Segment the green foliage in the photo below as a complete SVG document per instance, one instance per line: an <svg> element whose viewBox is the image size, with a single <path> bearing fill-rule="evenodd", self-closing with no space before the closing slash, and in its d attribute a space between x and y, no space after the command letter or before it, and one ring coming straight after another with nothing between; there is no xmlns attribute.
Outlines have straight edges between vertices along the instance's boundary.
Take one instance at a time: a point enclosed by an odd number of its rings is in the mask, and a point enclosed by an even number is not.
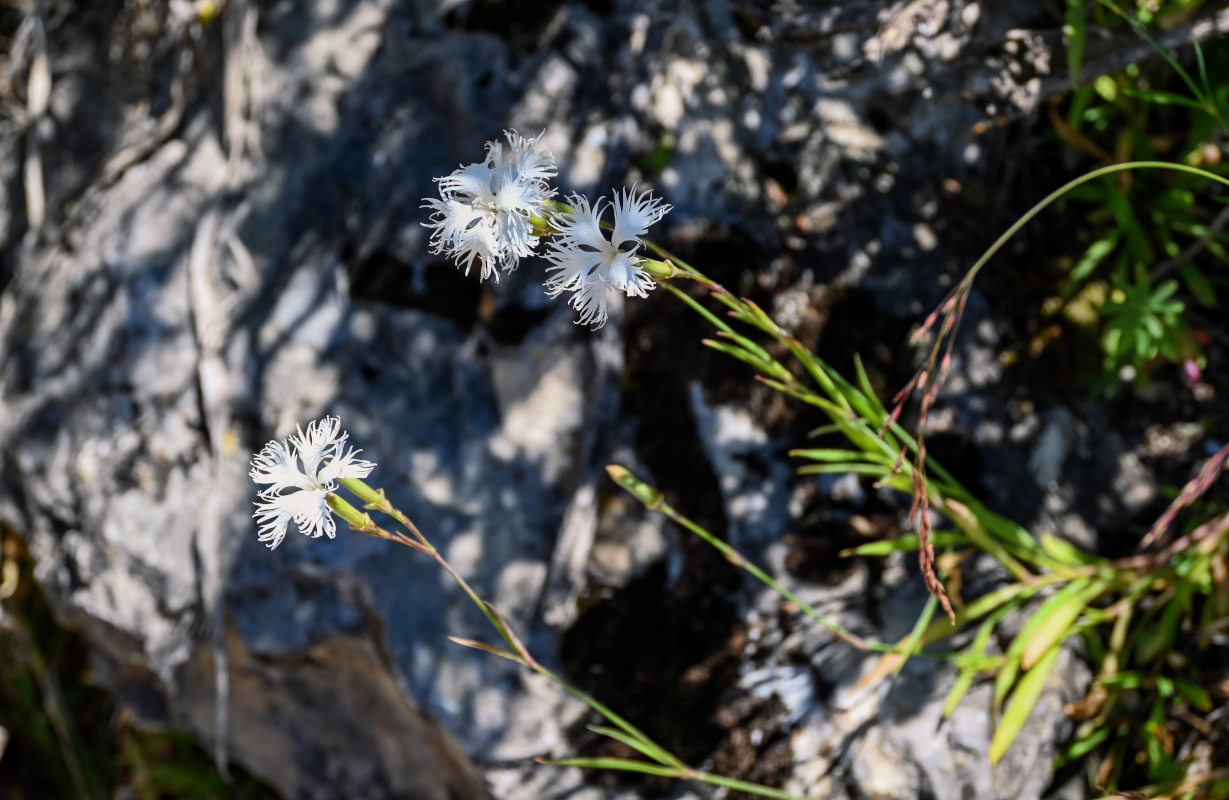
<svg viewBox="0 0 1229 800"><path fill-rule="evenodd" d="M1102 756L1093 762L1099 782L1113 789L1126 782L1159 785L1175 784L1183 779L1186 767L1176 746L1177 734L1191 719L1213 710L1212 694L1204 687L1210 676L1204 673L1207 656L1214 652L1216 632L1223 628L1229 612L1229 600L1226 596L1226 521L1220 521L1217 535L1199 541L1199 545L1178 550L1162 565L1153 570L1150 581L1138 580L1128 589L1108 637L1091 628L1083 633L1087 651L1097 672L1092 690L1076 711L1084 719L1075 737L1060 754L1059 765L1102 751ZM1201 530L1198 525L1187 534Z"/></svg>
<svg viewBox="0 0 1229 800"><path fill-rule="evenodd" d="M1183 334L1181 315L1185 308L1182 302L1172 298L1178 288L1177 281L1171 279L1152 289L1150 279L1142 264L1136 263L1132 282L1116 274L1111 279L1116 290L1102 311L1105 317L1105 331L1102 341L1105 352L1107 369L1113 370L1127 363L1145 365L1161 355L1171 361L1180 361L1194 346L1189 337Z"/></svg>
<svg viewBox="0 0 1229 800"><path fill-rule="evenodd" d="M1064 299L1096 297L1104 362L1095 386L1112 393L1121 378L1143 378L1157 361L1205 365L1198 332L1193 330L1186 302L1211 310L1218 305L1218 291L1229 289L1223 266L1229 262L1229 233L1221 229L1227 220L1196 200L1200 181L1190 175L1150 173L1090 183L1072 192L1069 198L1088 208L1085 221L1094 238L1070 270ZM1104 162L1164 158L1226 175L1229 171L1222 162L1220 144L1229 125L1229 82L1209 77L1229 74L1229 40L1214 41L1206 51L1197 43L1193 44L1194 75L1187 71L1153 40L1146 26L1170 19L1201 5L1193 0L1138 4L1134 15L1105 0L1092 4L1069 0L1065 27L1068 63L1073 89L1063 121L1055 121L1056 133L1074 148ZM1084 84L1085 52L1089 28L1118 27L1125 24L1153 45L1171 68L1152 76L1133 64L1118 73L1101 75ZM1085 287L1107 281L1112 291L1088 293Z"/></svg>
<svg viewBox="0 0 1229 800"><path fill-rule="evenodd" d="M17 535L0 525L0 723L11 735L0 769L0 785L20 796L72 797L90 800L124 796L138 800L242 798L273 800L275 793L242 771L228 781L218 771L209 753L187 734L173 732L155 733L140 731L112 703L106 692L91 683L84 647L77 637L57 624L33 580L31 560Z"/></svg>
<svg viewBox="0 0 1229 800"><path fill-rule="evenodd" d="M1186 534L1159 552L1111 561L1047 533L1035 536L984 506L934 461L875 396L861 363L855 359L852 383L808 350L753 303L737 297L680 260L649 243L650 248L707 291L728 313L721 318L671 280L662 284L717 329L718 336L705 344L755 369L763 384L822 411L829 419L811 435L843 438L846 444L796 449L791 454L807 461L800 473L858 473L905 493L945 515L954 529L930 532L929 544L951 549L946 578L956 586L956 572L968 553L979 552L1000 563L1012 580L979 598L955 603L952 619L933 619L937 597L932 597L911 634L894 645L858 639L815 612L730 546L671 508L659 493L618 468L611 475L641 501L718 548L727 559L795 603L848 644L883 654L870 679L893 675L915 654L951 659L960 672L944 706L950 715L976 680L992 677L998 718L990 750L991 760L1001 759L1026 723L1067 641L1082 640L1098 674L1092 690L1074 709L1085 722L1062 758L1087 760L1091 782L1115 790L1121 785L1177 785L1183 778L1188 758L1175 749L1173 726L1181 715L1209 710L1211 699L1198 668L1199 654L1214 645L1229 618L1229 513L1205 504ZM1132 267L1131 280L1114 280L1116 293L1107 305L1107 349L1128 359L1182 354L1179 341L1168 337L1183 309L1175 279L1155 286L1143 267ZM1053 192L1014 223L977 262L923 329L940 328L923 371L908 386L923 394L923 414L942 374L944 341L958 325L960 310L977 272L1015 232L1058 198L1116 173L1165 170L1225 184L1228 178L1184 164L1129 162L1093 170ZM862 555L924 549L928 536L913 533L891 541L868 543L849 552ZM995 652L991 639L1001 620L1016 610L1028 614L1027 621L1003 651ZM1082 267L1086 273L1133 234L1129 229L1112 233ZM965 629L976 631L958 651L934 648ZM787 363L756 342L752 334L767 335Z"/></svg>

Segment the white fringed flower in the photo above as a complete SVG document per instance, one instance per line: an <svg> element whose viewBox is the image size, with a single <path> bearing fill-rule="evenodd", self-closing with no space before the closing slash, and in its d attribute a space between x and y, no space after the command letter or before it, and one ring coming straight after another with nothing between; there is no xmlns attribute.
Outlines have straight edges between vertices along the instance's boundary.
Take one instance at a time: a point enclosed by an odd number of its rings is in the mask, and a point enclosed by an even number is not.
<svg viewBox="0 0 1229 800"><path fill-rule="evenodd" d="M505 131L507 146L497 140L486 143L487 155L483 162L460 167L449 176L437 179L441 198L426 198L423 207L433 209L430 222L423 225L434 230L429 241L433 253L445 253L468 273L476 260L481 264L481 279L498 278L500 269L510 271L516 267L520 258L532 255L540 239L534 235L530 215L544 216L546 205L555 194L549 183L557 171L551 153L539 150L537 139L527 139L511 131Z"/></svg>
<svg viewBox="0 0 1229 800"><path fill-rule="evenodd" d="M546 271L556 273L544 283L551 298L570 291L574 293L569 302L580 314L579 323L601 328L607 318L608 290L620 291L629 297L645 297L656 285L641 265L644 260L636 255L641 244L638 238L663 217L672 207L647 192L636 194L634 188L615 192L613 202L607 203L603 196L591 209L587 198L575 194L569 200L575 211L556 213L551 220L558 232L552 241L546 257L551 263ZM613 207L613 229L609 242L599 227L607 207Z"/></svg>
<svg viewBox="0 0 1229 800"><path fill-rule="evenodd" d="M361 450L345 447L348 434L341 431L339 418L329 416L308 424L306 431L301 428L286 441L271 441L252 459L250 475L256 484L269 486L260 492L255 514L260 530L259 541L268 543L270 549L277 547L285 537L289 523L293 521L302 533L311 537L327 536L333 539L336 528L326 496L336 489L336 480L343 478L366 478L376 464L356 457Z"/></svg>

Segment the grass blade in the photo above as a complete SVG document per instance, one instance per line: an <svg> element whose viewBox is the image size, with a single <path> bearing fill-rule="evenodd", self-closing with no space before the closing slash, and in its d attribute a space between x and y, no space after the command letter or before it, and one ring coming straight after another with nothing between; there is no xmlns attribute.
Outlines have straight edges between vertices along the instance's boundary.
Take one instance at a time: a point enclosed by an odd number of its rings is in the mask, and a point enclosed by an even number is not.
<svg viewBox="0 0 1229 800"><path fill-rule="evenodd" d="M515 654L502 648L496 647L477 640L453 636L447 636L449 640L459 645L476 649L513 661L519 664L523 663L521 658Z"/></svg>
<svg viewBox="0 0 1229 800"><path fill-rule="evenodd" d="M978 657L984 654L993 630L1005 616L1019 605L1019 600L1005 604L983 620L974 639L967 651L969 657L955 683L949 692L942 713L944 719L953 713L966 692L970 688L977 674L982 669Z"/></svg>
<svg viewBox="0 0 1229 800"><path fill-rule="evenodd" d="M632 759L612 757L581 757L556 760L544 759L536 759L537 763L555 766L569 766L592 769L613 770L639 773L671 778L685 778L683 771L674 767L668 767Z"/></svg>
<svg viewBox="0 0 1229 800"><path fill-rule="evenodd" d="M620 742L648 757L666 766L677 766L677 759L670 759L668 752L651 741L616 728L605 726L589 725L586 729Z"/></svg>
<svg viewBox="0 0 1229 800"><path fill-rule="evenodd" d="M1014 693L995 730L989 752L989 760L993 764L998 762L1019 733L1040 696L1061 650L1056 647L1050 649L1046 654L1019 682Z"/></svg>
<svg viewBox="0 0 1229 800"><path fill-rule="evenodd" d="M1056 649L1060 643L1072 630L1072 626L1088 604L1108 588L1104 582L1097 581L1091 583L1083 590L1063 598L1057 603L1053 602L1060 599L1058 595L1036 612L1034 619L1040 618L1040 621L1033 630L1020 655L1021 669L1028 670L1038 663L1052 649Z"/></svg>

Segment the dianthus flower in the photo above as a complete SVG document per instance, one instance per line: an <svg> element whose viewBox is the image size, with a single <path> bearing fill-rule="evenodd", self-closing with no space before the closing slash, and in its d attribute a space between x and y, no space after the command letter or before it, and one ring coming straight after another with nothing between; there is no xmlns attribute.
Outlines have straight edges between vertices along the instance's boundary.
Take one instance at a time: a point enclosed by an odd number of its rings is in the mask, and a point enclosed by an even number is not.
<svg viewBox="0 0 1229 800"><path fill-rule="evenodd" d="M285 537L289 524L292 520L302 533L311 537L327 536L333 539L336 528L327 499L328 494L335 491L337 478L366 478L376 465L372 462L356 458L360 450L344 448L349 434L341 431L339 418L329 416L308 424L306 431L301 428L286 441L271 441L252 459L250 475L256 484L269 486L260 492L254 515L260 525L259 541L268 543L270 549L277 547Z"/></svg>
<svg viewBox="0 0 1229 800"><path fill-rule="evenodd" d="M545 257L551 262L546 271L556 273L544 283L551 298L569 291L574 293L569 302L580 314L579 323L599 327L606 322L608 290L621 291L627 296L645 297L656 285L642 266L644 259L636 255L641 243L638 238L663 217L672 207L647 192L636 194L634 188L615 193L613 201L608 203L604 196L591 208L586 198L575 194L568 200L574 210L570 212L558 212L551 218L557 232ZM608 242L600 227L606 208L613 208L613 228Z"/></svg>
<svg viewBox="0 0 1229 800"><path fill-rule="evenodd" d="M426 198L423 207L434 209L427 227L433 229L429 242L433 253L445 253L465 268L467 276L476 259L481 265L481 279L499 278L498 269L510 271L516 267L520 258L532 255L540 239L532 233L531 215L543 216L546 205L555 194L548 181L557 173L553 157L547 152L539 150L537 140L524 138L512 131L506 131L507 148L499 140L487 142L487 157L481 162L460 167L449 176L435 179L439 185L441 198Z"/></svg>

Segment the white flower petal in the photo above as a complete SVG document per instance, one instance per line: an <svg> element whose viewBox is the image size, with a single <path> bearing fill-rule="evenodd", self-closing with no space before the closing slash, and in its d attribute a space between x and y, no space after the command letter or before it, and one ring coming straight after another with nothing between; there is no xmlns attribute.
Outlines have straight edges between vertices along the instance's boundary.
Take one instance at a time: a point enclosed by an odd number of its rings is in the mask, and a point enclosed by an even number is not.
<svg viewBox="0 0 1229 800"><path fill-rule="evenodd" d="M292 512L279 502L280 498L276 496L266 502L257 504L257 509L253 516L259 524L259 532L258 541L265 543L271 549L276 548L283 540L286 534L289 522L294 518Z"/></svg>
<svg viewBox="0 0 1229 800"><path fill-rule="evenodd" d="M553 156L548 151L540 150L539 145L541 136L527 139L518 135L513 131L505 131L510 149L510 159L522 180L539 184L545 188L551 179L555 177L557 171ZM554 192L550 191L548 196L553 196Z"/></svg>
<svg viewBox="0 0 1229 800"><path fill-rule="evenodd" d="M461 167L448 176L435 179L439 186L442 197L450 199L457 195L467 200L493 201L494 197L491 188L491 183L495 171L489 163L477 163Z"/></svg>
<svg viewBox="0 0 1229 800"><path fill-rule="evenodd" d="M279 498L293 515L294 521L301 532L313 538L326 534L332 539L335 534L335 523L332 518L332 514L327 502L327 492L323 488L315 491L299 491Z"/></svg>
<svg viewBox="0 0 1229 800"><path fill-rule="evenodd" d="M318 474L318 478L322 484L330 484L338 478L366 478L376 465L372 462L356 457L362 451L351 447L345 454L333 458L331 462L323 467Z"/></svg>
<svg viewBox="0 0 1229 800"><path fill-rule="evenodd" d="M497 216L495 239L503 245L502 258L510 263L507 269L514 269L519 258L532 255L538 243L538 237L533 235L532 226L527 216L517 213L502 212Z"/></svg>
<svg viewBox="0 0 1229 800"><path fill-rule="evenodd" d="M303 471L308 477L320 482L317 476L318 468L323 459L333 457L344 444L348 435L340 431L340 418L331 416L327 416L319 420L309 423L306 430L299 428L297 434L289 436L289 441L303 464Z"/></svg>
<svg viewBox="0 0 1229 800"><path fill-rule="evenodd" d="M268 488L259 493L254 516L258 523L260 541L274 548L282 542L292 520L301 532L311 537L335 536L336 524L327 500L338 478L366 478L375 467L375 463L358 457L360 450L345 447L349 435L342 430L339 418L328 416L297 429L287 442L272 441L253 460L250 475L257 484L268 484Z"/></svg>
<svg viewBox="0 0 1229 800"><path fill-rule="evenodd" d="M599 281L594 281L576 286L573 295L569 302L571 306L579 312L578 324L589 325L595 329L603 326L607 319L607 300L606 283Z"/></svg>
<svg viewBox="0 0 1229 800"><path fill-rule="evenodd" d="M628 244L640 245L637 237L644 235L651 226L659 221L672 207L659 198L654 198L650 192L644 192L637 196L634 187L615 193L613 202L614 212L612 243L620 248Z"/></svg>
<svg viewBox="0 0 1229 800"><path fill-rule="evenodd" d="M605 260L605 253L592 253L576 250L555 250L547 255L552 264L546 268L548 273L556 273L543 282L549 296L556 297L563 292L576 290L580 286L595 282L601 282L599 277Z"/></svg>
<svg viewBox="0 0 1229 800"><path fill-rule="evenodd" d="M639 265L639 260L631 252L622 252L617 258L612 259L606 270L606 282L610 287L622 291L628 296L646 297L648 290L655 288L656 284L647 273Z"/></svg>
<svg viewBox="0 0 1229 800"><path fill-rule="evenodd" d="M553 157L539 149L535 140L521 137L513 131L506 131L507 148L498 140L486 143L486 158L480 163L463 166L448 176L437 179L441 198L426 198L422 207L433 209L426 227L434 229L429 241L432 252L446 254L468 273L476 261L482 264L480 279L498 278L498 270L515 270L520 258L533 254L539 243L529 218L546 214L546 203L555 195L548 182L556 173Z"/></svg>
<svg viewBox="0 0 1229 800"><path fill-rule="evenodd" d="M276 492L286 488L310 488L312 482L302 472L289 448L284 443L275 440L267 443L264 449L253 457L249 474L255 483L270 485L270 491Z"/></svg>
<svg viewBox="0 0 1229 800"><path fill-rule="evenodd" d="M568 302L581 314L578 323L599 327L607 321L607 290L617 290L628 296L645 297L656 285L636 254L640 244L638 237L670 210L670 206L646 192L636 195L634 189L624 189L610 205L614 210L614 230L610 241L603 235L600 225L606 201L601 197L591 209L586 198L576 195L568 199L574 211L555 214L551 219L557 233L552 237L547 255L549 277L545 282L547 293L554 298L567 290L576 293Z"/></svg>
<svg viewBox="0 0 1229 800"><path fill-rule="evenodd" d="M573 212L561 212L555 215L552 220L558 232L554 241L556 245L573 249L589 250L596 252L608 252L614 250L601 231L600 222L605 210L605 198L600 198L595 206L591 208L588 199L579 195L573 195L567 200L573 208Z"/></svg>

